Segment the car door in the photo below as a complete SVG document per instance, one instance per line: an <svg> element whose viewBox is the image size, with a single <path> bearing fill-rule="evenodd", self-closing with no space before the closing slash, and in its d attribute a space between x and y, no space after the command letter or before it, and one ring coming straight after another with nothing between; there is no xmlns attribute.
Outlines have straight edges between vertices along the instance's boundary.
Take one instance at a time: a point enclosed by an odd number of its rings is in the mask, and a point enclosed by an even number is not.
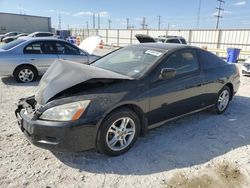
<svg viewBox="0 0 250 188"><path fill-rule="evenodd" d="M223 87L223 83L224 83L223 79L225 76L225 72L223 68L224 65L226 65L226 62L214 54L210 52L200 49L197 50L198 57L201 65L201 70L204 75L204 82L206 89L206 98L205 103L208 105L216 104L214 103L217 101L218 93L221 89Z"/></svg>
<svg viewBox="0 0 250 188"><path fill-rule="evenodd" d="M59 58L65 60L73 61L81 63L83 63L87 64L89 60L87 54L85 53L75 46L65 42L60 41L56 43L56 47Z"/></svg>
<svg viewBox="0 0 250 188"><path fill-rule="evenodd" d="M38 41L32 42L26 46L25 46L23 51L24 55L25 61L36 66L37 67L39 72L44 73L54 61L58 59L58 54L57 56L56 51L52 41L48 41L44 40L45 41Z"/></svg>
<svg viewBox="0 0 250 188"><path fill-rule="evenodd" d="M198 109L202 108L203 102L203 96L205 88L203 85L203 76L201 73L198 59L197 58L196 51L192 49L186 49L184 50L180 50L173 53L164 59L155 73L149 86L149 102L150 106L149 119L149 125L153 124L175 117L194 111ZM176 70L176 74L174 78L163 80L159 79L160 72L164 68L173 68Z"/></svg>

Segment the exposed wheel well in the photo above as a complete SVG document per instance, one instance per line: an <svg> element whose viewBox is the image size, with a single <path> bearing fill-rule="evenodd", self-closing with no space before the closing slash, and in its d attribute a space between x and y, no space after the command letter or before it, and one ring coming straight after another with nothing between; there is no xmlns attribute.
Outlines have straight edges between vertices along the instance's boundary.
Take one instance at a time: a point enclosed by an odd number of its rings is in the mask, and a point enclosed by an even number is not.
<svg viewBox="0 0 250 188"><path fill-rule="evenodd" d="M230 100L232 100L234 94L234 90L233 85L232 83L227 83L226 86L229 87L230 91Z"/></svg>
<svg viewBox="0 0 250 188"><path fill-rule="evenodd" d="M37 69L34 65L30 64L20 64L22 65L18 65L13 72L13 76L15 72L19 67L25 66L29 66L35 69L36 70L36 74L38 74L38 70Z"/></svg>

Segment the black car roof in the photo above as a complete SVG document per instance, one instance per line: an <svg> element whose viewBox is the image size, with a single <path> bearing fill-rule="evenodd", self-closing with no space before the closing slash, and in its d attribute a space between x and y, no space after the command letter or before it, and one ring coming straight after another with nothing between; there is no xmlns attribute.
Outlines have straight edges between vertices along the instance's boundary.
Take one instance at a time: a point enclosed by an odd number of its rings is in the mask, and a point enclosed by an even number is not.
<svg viewBox="0 0 250 188"><path fill-rule="evenodd" d="M136 46L141 47L150 48L162 50L167 52L167 51L175 49L188 48L196 48L197 50L197 47L186 45L181 44L169 43L142 43L138 44L135 44L131 46Z"/></svg>

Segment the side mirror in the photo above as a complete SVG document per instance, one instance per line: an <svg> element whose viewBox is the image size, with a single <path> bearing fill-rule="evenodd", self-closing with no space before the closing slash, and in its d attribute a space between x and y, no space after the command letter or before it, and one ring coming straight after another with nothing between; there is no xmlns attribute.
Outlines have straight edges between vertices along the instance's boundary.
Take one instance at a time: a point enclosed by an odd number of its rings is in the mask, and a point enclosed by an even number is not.
<svg viewBox="0 0 250 188"><path fill-rule="evenodd" d="M176 73L176 70L173 68L163 68L161 71L159 78L159 79L164 80L169 79L175 77Z"/></svg>

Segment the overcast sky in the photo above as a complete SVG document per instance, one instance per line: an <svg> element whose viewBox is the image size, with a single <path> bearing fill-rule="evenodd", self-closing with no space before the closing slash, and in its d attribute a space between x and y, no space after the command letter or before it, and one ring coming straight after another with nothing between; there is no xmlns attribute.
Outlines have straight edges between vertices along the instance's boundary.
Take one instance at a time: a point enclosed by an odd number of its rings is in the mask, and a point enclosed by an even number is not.
<svg viewBox="0 0 250 188"><path fill-rule="evenodd" d="M158 16L161 16L161 26L163 29L169 27L173 29L190 28L215 28L216 22L216 18L214 17L218 4L217 0L201 0L200 21L198 22L198 14L199 0L122 0L124 1L115 0L54 0L0 0L0 12L17 13L42 16L47 16L52 18L52 27L58 28L58 18L60 13L61 17L62 27L65 29L75 27L82 28L86 28L86 22L88 22L91 29L92 27L93 13L100 14L101 28L108 28L108 20L111 20L111 28L126 28L126 18L129 18L130 26L137 28L141 28L142 18L144 15L149 28L157 28L158 24ZM221 21L220 28L250 28L250 0L224 0L227 2L222 6L225 10L222 14L223 18Z"/></svg>

